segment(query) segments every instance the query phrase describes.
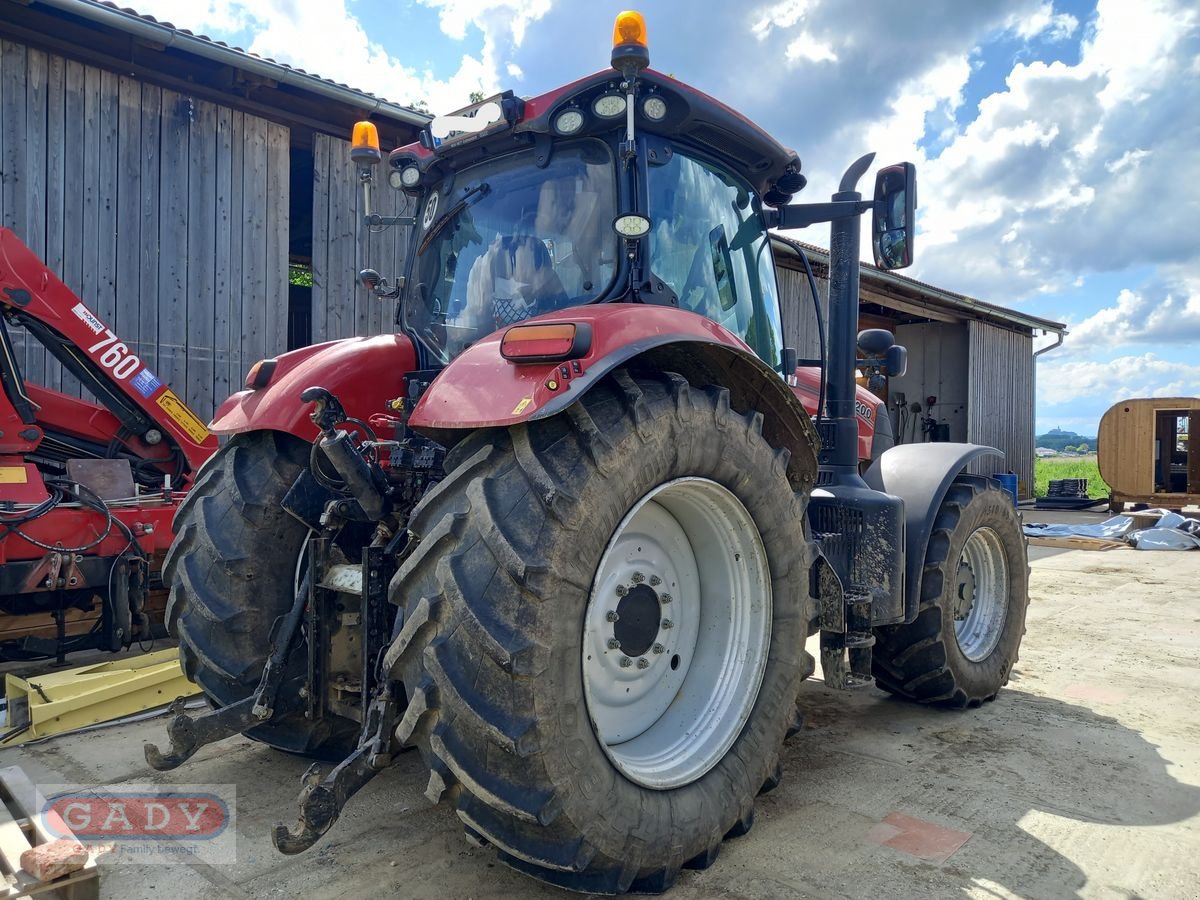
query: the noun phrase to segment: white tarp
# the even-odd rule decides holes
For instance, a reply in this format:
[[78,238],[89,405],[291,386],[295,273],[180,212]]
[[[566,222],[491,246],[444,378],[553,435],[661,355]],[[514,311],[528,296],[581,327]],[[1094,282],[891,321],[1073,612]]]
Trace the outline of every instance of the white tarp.
[[[1117,515],[1103,522],[1094,524],[1026,524],[1023,531],[1027,536],[1064,537],[1079,537],[1118,541],[1125,540],[1140,550],[1187,550],[1200,548],[1200,520],[1192,519],[1164,509],[1141,511],[1135,515]],[[1143,525],[1148,517],[1157,517],[1155,524],[1148,528]]]

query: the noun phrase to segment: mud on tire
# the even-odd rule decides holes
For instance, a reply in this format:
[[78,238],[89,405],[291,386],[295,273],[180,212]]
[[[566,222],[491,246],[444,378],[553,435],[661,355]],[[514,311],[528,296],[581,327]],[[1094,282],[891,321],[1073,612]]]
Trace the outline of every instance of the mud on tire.
[[[962,474],[954,480],[938,512],[923,566],[918,616],[911,624],[877,627],[872,669],[879,687],[914,701],[957,708],[974,707],[995,698],[999,690],[1007,683],[1024,633],[1028,593],[1028,569],[1025,540],[1010,496],[988,478]],[[975,653],[965,653],[955,626],[968,613],[961,592],[974,590],[974,574],[965,585],[959,572],[969,540],[984,541],[1005,570],[1006,596],[1000,598],[1002,621],[996,621],[989,640],[966,644]]]
[[[283,497],[307,462],[307,444],[287,434],[263,431],[237,435],[207,462],[174,519],[175,539],[164,561],[163,579],[170,592],[165,616],[169,632],[179,639],[179,657],[184,673],[200,686],[212,704],[223,706],[246,698],[258,685],[270,646],[269,636],[274,622],[292,606],[298,558],[308,531],[304,525],[280,507]],[[291,752],[340,759],[356,745],[358,726],[338,717],[313,723],[294,713],[245,732],[252,738]],[[304,677],[304,651],[294,647],[288,672],[279,695],[297,691]]]
[[[752,824],[756,793],[777,783],[779,749],[794,718],[798,684],[814,669],[803,643],[816,617],[806,578],[811,559],[804,533],[804,499],[793,494],[786,477],[788,451],[772,449],[761,434],[762,415],[730,410],[728,391],[694,388],[677,375],[637,378],[619,370],[563,415],[510,429],[475,432],[451,453],[448,477],[421,502],[410,525],[420,542],[392,581],[392,599],[403,606],[395,637],[411,702],[396,732],[417,745],[431,770],[428,797],[452,801],[470,839],[494,844],[502,861],[529,875],[574,890],[604,893],[665,891],[683,867],[704,868],[715,860],[724,837],[744,834]],[[756,701],[731,748],[712,768],[689,783],[666,790],[650,790],[623,776],[608,759],[592,727],[581,681],[583,622],[595,572],[611,536],[630,508],[655,487],[681,476],[705,477],[731,490],[752,517],[766,553],[773,600],[767,661]]]

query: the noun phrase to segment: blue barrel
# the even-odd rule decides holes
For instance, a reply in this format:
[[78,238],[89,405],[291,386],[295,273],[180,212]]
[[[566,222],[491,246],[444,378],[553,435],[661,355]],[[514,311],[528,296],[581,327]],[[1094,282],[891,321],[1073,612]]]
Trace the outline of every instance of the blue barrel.
[[1014,507],[1018,502],[1018,479],[1016,474],[1010,473],[998,473],[991,477],[998,482],[1002,488],[1012,496]]

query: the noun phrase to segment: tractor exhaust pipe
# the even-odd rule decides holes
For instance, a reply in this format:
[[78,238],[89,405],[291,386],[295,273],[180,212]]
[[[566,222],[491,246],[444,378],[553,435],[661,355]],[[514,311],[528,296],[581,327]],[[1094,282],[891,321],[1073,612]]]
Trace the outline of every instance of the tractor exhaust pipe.
[[[857,474],[857,445],[858,427],[855,412],[857,346],[861,218],[856,215],[832,219],[830,249],[830,340],[827,367],[827,402],[822,423],[822,449],[819,460],[821,466],[837,468],[839,475],[845,475],[865,486]],[[847,169],[832,200],[858,202],[863,197],[855,188],[872,163],[875,153],[870,153],[860,158]]]

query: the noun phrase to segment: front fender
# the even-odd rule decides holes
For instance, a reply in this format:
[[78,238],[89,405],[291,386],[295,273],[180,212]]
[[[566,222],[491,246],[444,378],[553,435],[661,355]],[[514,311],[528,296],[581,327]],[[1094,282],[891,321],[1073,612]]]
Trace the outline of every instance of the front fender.
[[929,540],[938,511],[953,480],[971,460],[984,456],[1003,456],[1002,452],[994,448],[970,444],[948,443],[922,443],[895,446],[883,452],[862,477],[872,489],[901,497],[904,501],[906,548],[905,578],[906,584],[905,623],[910,623],[916,618],[920,597],[920,581]]
[[217,410],[209,429],[216,434],[228,435],[267,429],[289,433],[309,442],[316,438],[319,431],[309,417],[310,405],[299,400],[301,391],[310,386],[323,386],[337,396],[351,416],[366,419],[373,413],[385,411],[388,400],[402,396],[404,391],[403,376],[417,368],[415,349],[410,339],[401,334],[387,334],[366,338],[350,338],[306,347],[275,357],[277,364],[269,383],[262,388],[237,392],[223,402]]
[[733,408],[763,413],[763,433],[773,446],[786,448],[792,453],[787,473],[798,490],[811,487],[815,480],[817,436],[806,411],[782,378],[756,356],[745,343],[722,326],[698,314],[669,307],[622,304],[607,304],[567,309],[528,320],[532,322],[573,322],[591,325],[592,343],[585,357],[564,363],[514,364],[500,356],[501,331],[475,343],[451,363],[430,385],[413,411],[409,424],[440,443],[451,447],[471,429],[509,426],[556,416],[578,401],[591,387],[616,368],[636,361],[653,370],[676,372],[698,385],[715,384],[728,388]]

